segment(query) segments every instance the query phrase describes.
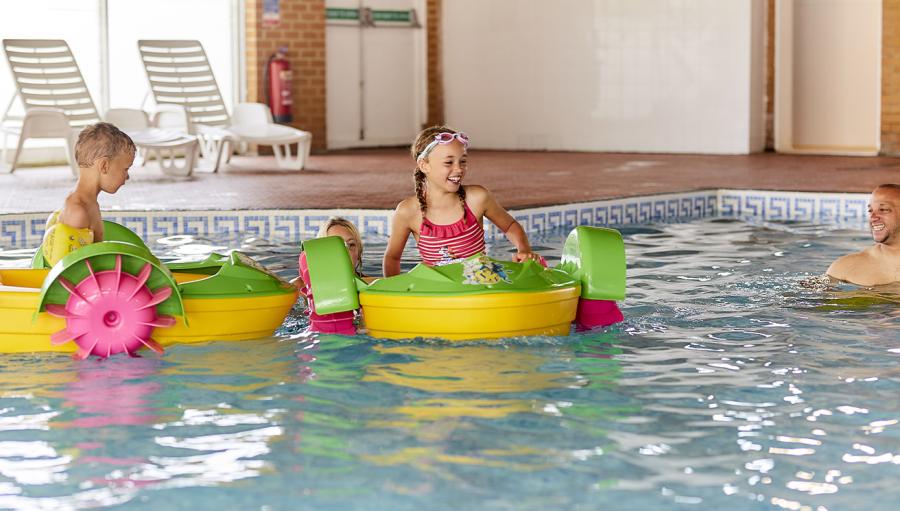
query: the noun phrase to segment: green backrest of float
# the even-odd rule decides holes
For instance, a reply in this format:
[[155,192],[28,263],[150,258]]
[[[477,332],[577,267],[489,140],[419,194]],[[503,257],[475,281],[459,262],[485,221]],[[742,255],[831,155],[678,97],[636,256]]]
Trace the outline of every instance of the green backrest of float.
[[577,226],[569,235],[563,247],[562,259],[557,268],[564,270],[582,282],[582,297],[597,300],[621,300],[625,298],[626,278],[626,260],[623,241],[620,233],[613,229],[584,226]]
[[[104,220],[104,241],[116,241],[134,244],[147,250],[149,249],[141,238],[135,233],[123,225],[110,221]],[[46,263],[40,244],[32,259],[31,268],[47,268],[51,267]]]
[[31,268],[36,269],[49,268],[49,265],[47,264],[43,255],[42,247],[43,246],[39,245],[32,259],[31,264]]
[[115,222],[104,220],[104,241],[116,241],[130,243],[149,250],[142,238],[133,231],[122,225]]
[[303,250],[306,254],[306,259],[310,280],[309,284],[315,303],[315,309],[318,314],[328,314],[353,310],[359,308],[358,292],[355,274],[349,254],[342,239],[336,235],[308,240],[303,243]]

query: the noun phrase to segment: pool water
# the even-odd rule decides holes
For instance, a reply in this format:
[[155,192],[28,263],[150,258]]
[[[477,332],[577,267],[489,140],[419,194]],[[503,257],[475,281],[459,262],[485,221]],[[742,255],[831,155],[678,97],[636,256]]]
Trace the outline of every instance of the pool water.
[[[835,257],[867,245],[866,234],[798,223],[754,225],[732,220],[709,220],[686,224],[660,224],[623,229],[628,257],[628,297],[621,305],[627,321],[613,328],[561,337],[533,337],[490,342],[391,341],[303,333],[306,322],[298,305],[275,336],[258,340],[172,347],[162,356],[76,361],[62,354],[0,355],[0,509],[303,509],[316,510],[777,509],[897,509],[900,456],[900,325],[897,293],[825,287],[814,281]],[[157,240],[151,247],[167,259],[198,258],[215,249],[241,248],[284,277],[295,274],[296,245],[236,237],[208,240],[182,236]],[[537,251],[554,263],[566,232],[531,237]],[[378,274],[385,239],[367,239],[365,271]],[[28,253],[0,250],[0,265],[24,265]],[[511,246],[502,243],[489,246],[493,256],[507,257]],[[416,256],[408,250],[403,267],[410,268]]]

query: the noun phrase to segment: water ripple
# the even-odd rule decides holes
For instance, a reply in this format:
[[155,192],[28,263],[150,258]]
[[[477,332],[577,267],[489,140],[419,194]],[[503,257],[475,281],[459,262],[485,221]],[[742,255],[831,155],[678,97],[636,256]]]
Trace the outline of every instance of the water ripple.
[[[78,361],[54,355],[0,356],[0,507],[31,509],[78,509],[127,505],[129,509],[191,508],[350,509],[735,509],[892,509],[900,494],[895,482],[900,453],[899,292],[832,285],[819,277],[835,257],[870,243],[863,235],[794,221],[754,225],[729,219],[625,228],[629,296],[621,305],[627,321],[614,327],[562,337],[540,336],[492,341],[450,342],[434,340],[396,341],[308,333],[300,301],[274,337],[245,342],[175,346],[163,357]],[[220,239],[171,236],[153,245],[167,260],[197,258],[216,247],[246,250],[285,277],[296,274],[296,245],[234,234]],[[532,245],[552,261],[566,234],[562,231],[533,236]],[[363,270],[377,275],[386,239],[367,239]],[[506,257],[512,246],[500,240],[489,245],[494,254]],[[401,262],[407,270],[418,260],[410,244]],[[0,264],[20,264],[5,251]]]

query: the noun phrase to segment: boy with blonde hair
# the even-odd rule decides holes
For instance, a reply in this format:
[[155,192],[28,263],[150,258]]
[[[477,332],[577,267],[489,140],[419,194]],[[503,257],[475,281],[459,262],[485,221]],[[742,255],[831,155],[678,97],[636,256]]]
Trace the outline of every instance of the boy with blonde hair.
[[129,179],[128,172],[134,161],[136,146],[129,136],[110,123],[101,122],[86,127],[80,132],[75,148],[75,156],[79,169],[79,176],[74,190],[67,195],[62,208],[50,215],[42,248],[46,262],[52,266],[66,255],[85,245],[103,240],[103,226],[98,199],[99,192],[114,193]]

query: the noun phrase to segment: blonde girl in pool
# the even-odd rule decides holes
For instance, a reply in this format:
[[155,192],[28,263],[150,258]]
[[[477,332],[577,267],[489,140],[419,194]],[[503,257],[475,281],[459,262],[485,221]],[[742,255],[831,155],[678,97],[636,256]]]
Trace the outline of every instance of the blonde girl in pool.
[[[315,303],[311,292],[308,266],[306,262],[306,253],[302,252],[299,257],[299,276],[291,281],[300,291],[307,300],[310,320],[310,329],[317,332],[336,333],[353,336],[356,332],[357,314],[352,311],[321,315],[315,312]],[[336,236],[342,238],[349,254],[352,266],[357,277],[370,281],[374,279],[365,276],[361,271],[362,263],[363,243],[358,230],[352,222],[341,217],[331,217],[320,228],[317,237]]]
[[516,248],[513,261],[520,262],[530,259],[539,260],[539,256],[533,253],[524,229],[494,198],[487,189],[479,185],[462,185],[467,169],[467,151],[469,140],[465,134],[445,126],[433,126],[422,130],[410,148],[416,164],[414,176],[416,194],[401,201],[393,214],[391,233],[383,260],[384,277],[399,275],[401,254],[410,234],[415,237],[423,262],[430,265],[448,264],[485,250],[482,218],[486,217],[503,232]]

